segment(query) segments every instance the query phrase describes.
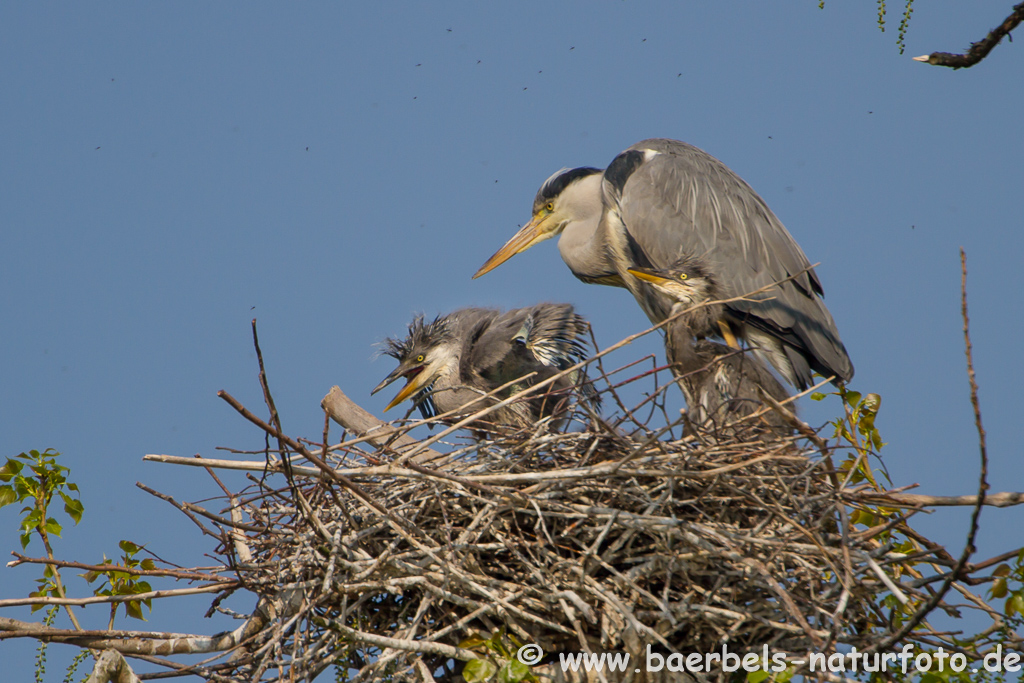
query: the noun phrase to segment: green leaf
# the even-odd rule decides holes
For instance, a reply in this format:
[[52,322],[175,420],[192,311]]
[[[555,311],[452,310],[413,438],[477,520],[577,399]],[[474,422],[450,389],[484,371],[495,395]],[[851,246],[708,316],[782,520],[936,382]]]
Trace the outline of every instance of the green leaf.
[[18,498],[12,486],[7,485],[3,486],[0,486],[0,508],[15,502],[18,502]]
[[458,645],[458,647],[464,649],[473,649],[484,645],[489,641],[479,636],[473,636],[462,641]]
[[123,540],[119,543],[119,547],[126,553],[130,556],[135,554],[141,550],[141,547],[127,540]]
[[[826,394],[819,392],[813,392],[810,396],[811,399],[817,401],[821,401],[826,398]],[[750,678],[748,675],[748,681]]]
[[848,391],[844,397],[847,403],[852,407],[856,407],[861,400],[862,394],[856,391]]
[[6,482],[20,473],[24,466],[24,464],[16,460],[8,458],[6,463],[0,470],[0,481]]
[[876,452],[881,450],[885,444],[881,440],[880,434],[877,429],[872,431],[871,438],[872,446]]
[[792,679],[795,673],[795,669],[791,667],[784,671],[779,673],[775,678],[776,683],[786,683]]
[[467,683],[482,683],[491,678],[497,669],[497,666],[489,660],[483,659],[473,659],[467,663],[463,669],[462,674]]
[[763,669],[760,669],[755,671],[747,673],[746,679],[747,683],[760,683],[768,679],[770,675],[768,671]]
[[530,674],[530,668],[517,659],[513,658],[502,666],[498,671],[497,679],[498,683],[518,683]]
[[155,570],[156,566],[154,560],[150,558],[146,558],[141,563],[141,568],[145,570]]
[[993,572],[993,576],[998,577],[1005,577],[1010,575],[1011,571],[1010,567],[1004,563],[998,566]]
[[62,527],[54,518],[48,518],[43,528],[47,533],[55,535],[59,537],[61,536]]
[[83,515],[84,509],[80,501],[69,498],[62,493],[61,494],[65,501],[64,511],[71,517],[75,524],[79,523]]
[[145,621],[141,608],[140,602],[133,600],[123,603],[125,604],[126,614],[130,617],[144,621]]
[[1014,613],[1024,615],[1024,596],[1019,593],[1014,593],[1006,602],[1004,608],[1005,614],[1012,617]]
[[990,589],[990,596],[993,598],[1002,598],[1006,596],[1008,592],[1007,582],[1005,578],[998,578],[993,583]]

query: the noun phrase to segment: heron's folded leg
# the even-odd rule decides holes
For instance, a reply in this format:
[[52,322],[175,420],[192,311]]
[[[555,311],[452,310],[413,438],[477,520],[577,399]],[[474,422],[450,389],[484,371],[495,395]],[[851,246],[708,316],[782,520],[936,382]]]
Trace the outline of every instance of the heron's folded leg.
[[740,350],[740,347],[736,338],[727,322],[723,320],[717,321],[725,341],[732,349]]

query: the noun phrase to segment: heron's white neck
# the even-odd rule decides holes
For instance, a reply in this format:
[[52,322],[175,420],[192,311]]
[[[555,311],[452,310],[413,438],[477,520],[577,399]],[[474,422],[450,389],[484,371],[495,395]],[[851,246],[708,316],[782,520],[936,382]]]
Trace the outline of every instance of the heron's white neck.
[[560,198],[561,209],[568,218],[558,243],[559,250],[563,260],[576,276],[586,282],[615,274],[615,269],[607,254],[604,242],[598,235],[598,229],[603,209],[601,195],[602,174],[593,174],[577,181],[564,190]]

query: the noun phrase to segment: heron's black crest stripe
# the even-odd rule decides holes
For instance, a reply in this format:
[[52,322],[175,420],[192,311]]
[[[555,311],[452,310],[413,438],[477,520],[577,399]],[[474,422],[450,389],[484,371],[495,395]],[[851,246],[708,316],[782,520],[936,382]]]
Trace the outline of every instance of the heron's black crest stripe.
[[644,161],[645,152],[637,150],[630,150],[620,154],[615,158],[604,172],[604,180],[612,185],[615,188],[617,196],[621,196],[622,191],[628,179]]
[[556,197],[564,191],[567,186],[579,179],[595,174],[602,173],[600,169],[589,167],[580,167],[565,171],[553,177],[543,184],[537,195],[536,202],[545,202]]

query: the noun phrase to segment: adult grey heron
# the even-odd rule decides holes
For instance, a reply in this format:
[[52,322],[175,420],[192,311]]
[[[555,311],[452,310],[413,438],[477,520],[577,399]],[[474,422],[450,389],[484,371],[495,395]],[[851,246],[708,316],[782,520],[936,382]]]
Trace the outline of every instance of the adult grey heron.
[[[720,298],[717,285],[706,264],[700,258],[684,257],[665,269],[631,267],[628,272],[674,300],[670,315],[679,316],[666,327],[666,351],[670,361],[675,364],[679,384],[685,398],[691,418],[697,424],[713,423],[720,425],[738,416],[748,415],[764,407],[759,392],[763,391],[780,403],[790,397],[781,384],[761,362],[750,354],[703,338],[717,332],[717,322],[720,318],[722,304],[707,304]],[[788,434],[792,429],[776,414],[770,411],[759,418],[773,428]]]
[[[532,307],[500,312],[494,309],[476,308],[461,309],[426,324],[420,315],[411,322],[405,339],[388,338],[384,343],[384,353],[398,359],[399,365],[370,393],[375,393],[402,377],[408,382],[384,410],[390,409],[411,397],[425,418],[457,410],[454,419],[459,419],[506,399],[519,391],[550,377],[586,358],[588,323],[568,304],[543,303]],[[585,384],[585,373],[576,371],[557,380],[548,388],[502,407],[484,418],[488,422],[516,427],[530,426],[543,417],[560,414],[565,408],[566,398],[575,390],[588,400],[597,401],[593,388]],[[486,399],[480,398],[501,386],[519,379],[523,380]]]
[[577,278],[587,282],[628,288],[653,323],[664,321],[675,302],[672,298],[627,271],[634,267],[664,269],[685,254],[705,259],[724,298],[739,297],[768,286],[770,290],[756,298],[729,302],[721,307],[722,337],[740,336],[766,356],[788,382],[802,390],[810,384],[812,370],[845,383],[855,372],[832,317],[821,300],[822,286],[800,247],[756,192],[718,159],[689,144],[668,139],[649,139],[636,144],[617,156],[605,170],[586,167],[560,170],[543,183],[534,200],[532,219],[484,264],[473,277],[478,277],[539,242],[560,235],[559,248],[563,259]]

